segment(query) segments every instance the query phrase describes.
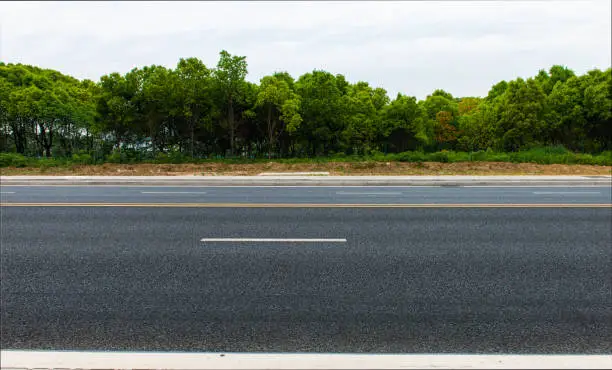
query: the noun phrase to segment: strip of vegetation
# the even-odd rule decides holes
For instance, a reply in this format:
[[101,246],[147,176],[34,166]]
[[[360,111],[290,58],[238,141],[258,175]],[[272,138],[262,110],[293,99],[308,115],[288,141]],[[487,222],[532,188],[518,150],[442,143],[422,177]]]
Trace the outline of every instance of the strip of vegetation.
[[158,154],[154,160],[139,160],[136,154],[130,152],[114,153],[106,158],[95,159],[89,154],[75,154],[70,158],[33,158],[14,153],[0,153],[0,167],[15,167],[19,168],[30,167],[42,168],[71,166],[78,165],[100,165],[106,163],[116,163],[133,164],[142,163],[165,164],[177,164],[192,163],[199,164],[210,163],[243,164],[275,162],[287,164],[308,163],[353,162],[436,162],[445,163],[468,162],[501,162],[547,164],[572,164],[612,166],[612,151],[607,151],[597,155],[570,152],[562,147],[542,147],[523,151],[507,153],[501,153],[490,151],[468,152],[446,151],[427,153],[416,151],[411,151],[395,154],[388,154],[378,153],[367,156],[357,156],[337,155],[329,157],[275,159],[271,160],[266,158],[208,158],[194,159],[180,153]]
[[55,158],[47,160],[11,159],[4,162],[35,166],[76,163],[185,163],[194,162],[251,163],[270,159],[284,163],[351,161],[499,161],[545,163],[606,163],[604,152],[612,149],[612,69],[594,69],[580,75],[564,66],[556,65],[532,77],[497,82],[484,97],[457,96],[438,88],[423,99],[401,93],[390,97],[384,88],[372,86],[364,81],[349,82],[343,75],[315,69],[296,78],[283,71],[262,77],[258,83],[247,81],[247,58],[221,51],[216,67],[207,66],[197,58],[180,59],[175,68],[154,65],[136,68],[124,74],[112,73],[101,77],[99,81],[80,80],[53,70],[19,64],[0,64],[0,153],[20,153],[24,157]]

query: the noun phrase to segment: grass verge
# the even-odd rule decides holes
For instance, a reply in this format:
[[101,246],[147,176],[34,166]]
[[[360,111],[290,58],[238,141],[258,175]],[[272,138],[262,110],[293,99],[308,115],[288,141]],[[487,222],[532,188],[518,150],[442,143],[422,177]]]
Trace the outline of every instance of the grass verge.
[[[381,153],[363,157],[349,156],[341,156],[309,158],[269,159],[262,158],[204,159],[194,159],[182,156],[178,153],[158,154],[154,160],[144,161],[137,161],[127,155],[121,161],[126,163],[113,163],[95,162],[89,154],[75,155],[71,158],[30,158],[12,153],[0,153],[0,169],[3,175],[203,175],[255,175],[262,172],[293,172],[326,171],[333,175],[492,175],[610,175],[612,167],[612,151],[595,155],[570,152],[561,147],[548,147],[512,153],[480,152],[461,152],[445,151],[432,153],[412,152],[385,155]],[[114,153],[108,160],[115,162],[121,159]]]

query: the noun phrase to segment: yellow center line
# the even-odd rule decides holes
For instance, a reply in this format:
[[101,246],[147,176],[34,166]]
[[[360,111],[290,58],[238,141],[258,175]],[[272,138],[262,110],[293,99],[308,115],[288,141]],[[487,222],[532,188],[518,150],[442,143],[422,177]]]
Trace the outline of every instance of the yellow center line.
[[598,203],[588,204],[553,203],[549,204],[473,204],[468,203],[458,204],[437,204],[433,203],[421,204],[337,204],[297,203],[31,203],[9,202],[1,202],[0,206],[5,207],[173,207],[196,208],[611,208],[612,204],[602,204]]

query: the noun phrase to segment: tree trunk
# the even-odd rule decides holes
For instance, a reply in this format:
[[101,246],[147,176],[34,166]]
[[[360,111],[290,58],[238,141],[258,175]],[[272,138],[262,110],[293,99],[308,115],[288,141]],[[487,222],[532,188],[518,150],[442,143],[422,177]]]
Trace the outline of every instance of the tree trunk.
[[53,137],[54,133],[53,128],[53,123],[51,123],[49,129],[48,133],[49,132],[46,150],[46,155],[49,159],[51,156],[51,150],[53,143]]
[[117,145],[119,156],[119,163],[121,163],[121,136],[120,138],[119,134],[116,134]]
[[268,159],[271,159],[271,153],[273,145],[273,136],[272,115],[272,108],[270,104],[268,106],[268,115],[267,119],[268,127],[268,140],[269,138],[268,147]]
[[45,128],[44,123],[40,122],[39,121],[38,126],[40,131],[39,135],[40,153],[42,157],[43,151],[47,158],[51,158],[51,149],[53,141],[53,124],[50,124],[48,132],[48,136]]
[[192,159],[194,158],[194,138],[195,124],[192,117],[191,132],[191,140],[190,144],[191,144],[190,150],[190,154]]
[[22,124],[20,119],[17,119],[17,122],[15,124],[11,125],[11,129],[13,132],[13,136],[17,153],[19,153],[23,155],[25,155],[25,147],[26,149],[25,140],[25,131]]
[[38,131],[37,126],[38,128],[38,123],[34,122],[32,123],[33,131],[33,136],[35,140],[36,144],[36,154],[38,157],[42,157],[44,153],[43,154],[44,149],[43,145],[41,141],[41,135]]
[[230,97],[229,102],[228,122],[230,137],[230,155],[233,156],[234,154],[234,139],[235,133],[234,120],[233,101],[232,97]]

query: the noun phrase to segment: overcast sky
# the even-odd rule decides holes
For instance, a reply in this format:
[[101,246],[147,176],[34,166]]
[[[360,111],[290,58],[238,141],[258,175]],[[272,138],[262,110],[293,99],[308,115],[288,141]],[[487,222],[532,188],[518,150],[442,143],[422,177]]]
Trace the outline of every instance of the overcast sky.
[[249,81],[258,81],[263,75],[284,69],[296,77],[316,68],[343,74],[351,81],[363,80],[386,89],[392,98],[398,92],[423,98],[437,88],[443,88],[456,96],[485,95],[492,84],[504,79],[533,76],[540,69],[556,64],[566,65],[579,74],[594,68],[606,69],[611,65],[611,0],[545,1],[448,1],[262,2],[122,2],[0,2],[0,61],[30,64],[58,70],[76,77],[98,80],[101,75],[113,72],[125,73],[134,67],[155,64],[174,67],[180,57],[197,57],[210,67],[216,66],[219,51],[225,49],[232,54],[247,56]]

